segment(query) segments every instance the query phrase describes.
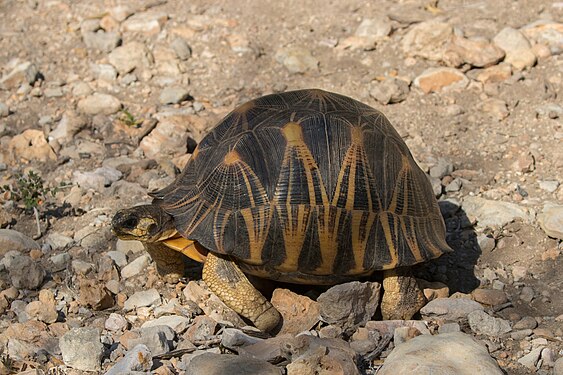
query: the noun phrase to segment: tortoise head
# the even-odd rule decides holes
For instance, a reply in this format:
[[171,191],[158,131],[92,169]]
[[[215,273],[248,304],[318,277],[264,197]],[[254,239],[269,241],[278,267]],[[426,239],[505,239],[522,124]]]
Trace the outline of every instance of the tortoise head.
[[173,217],[164,212],[159,206],[152,204],[148,204],[121,210],[116,213],[112,220],[112,231],[119,239],[126,240],[137,240],[143,242],[154,242],[166,239],[175,234],[174,222]]

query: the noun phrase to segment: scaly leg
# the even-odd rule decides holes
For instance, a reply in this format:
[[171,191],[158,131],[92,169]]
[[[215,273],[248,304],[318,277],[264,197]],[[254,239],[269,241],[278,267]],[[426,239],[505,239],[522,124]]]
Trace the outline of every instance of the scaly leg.
[[161,242],[157,242],[153,243],[145,243],[145,248],[155,263],[156,265],[157,271],[162,278],[168,283],[176,283],[184,274],[184,255],[176,250],[172,250]]

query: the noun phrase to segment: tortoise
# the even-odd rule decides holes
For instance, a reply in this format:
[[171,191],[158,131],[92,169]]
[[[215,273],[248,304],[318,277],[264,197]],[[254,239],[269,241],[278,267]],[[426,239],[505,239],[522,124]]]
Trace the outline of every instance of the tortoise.
[[112,230],[121,240],[133,239],[143,241],[161,275],[176,280],[183,272],[183,255],[204,263],[202,277],[211,290],[228,306],[263,331],[272,331],[281,321],[281,315],[249,281],[246,274],[283,282],[316,285],[331,285],[358,279],[382,270],[384,292],[381,305],[382,319],[410,319],[426,302],[409,266],[435,258],[451,250],[445,240],[445,225],[428,179],[413,158],[405,143],[384,115],[376,109],[348,97],[316,89],[308,89],[264,96],[241,105],[224,118],[197,146],[183,171],[171,185],[152,194],[153,203],[120,210],[112,220]]

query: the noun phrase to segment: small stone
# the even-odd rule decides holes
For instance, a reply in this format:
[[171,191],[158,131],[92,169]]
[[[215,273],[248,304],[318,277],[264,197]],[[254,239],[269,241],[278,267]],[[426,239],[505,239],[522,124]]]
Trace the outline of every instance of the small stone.
[[151,289],[149,290],[136,292],[125,301],[124,308],[125,311],[130,311],[135,309],[139,307],[145,307],[152,306],[160,302],[160,296],[159,292],[155,289]]
[[104,349],[100,339],[100,333],[98,329],[92,328],[76,328],[71,330],[62,336],[59,341],[60,350],[61,350],[64,363],[68,366],[78,370],[87,371],[99,371],[101,368],[101,361]]
[[9,251],[22,251],[41,248],[38,243],[31,238],[20,232],[10,229],[0,229],[0,258],[4,255]]
[[160,32],[168,19],[168,15],[161,11],[155,9],[144,12],[137,13],[128,18],[122,23],[122,27],[124,31],[134,32],[138,32],[146,34],[156,34]]
[[233,375],[244,375],[248,374],[265,375],[282,375],[281,369],[269,363],[248,357],[239,356],[231,354],[224,354],[204,353],[193,358],[187,366],[186,373],[192,375],[222,375],[226,374]]
[[408,56],[421,57],[434,61],[439,61],[443,59],[449,43],[453,35],[453,27],[448,23],[433,20],[419,23],[411,28],[403,38],[401,42],[401,48]]
[[458,55],[462,61],[476,67],[488,67],[494,65],[503,59],[505,55],[504,51],[495,45],[484,39],[469,39],[459,36],[454,35],[451,43],[448,49],[448,52],[452,52]]
[[114,298],[106,287],[101,283],[96,280],[80,278],[79,285],[79,302],[81,306],[88,307],[98,311],[113,307],[115,303]]
[[541,353],[544,348],[543,347],[539,347],[534,349],[529,353],[519,359],[518,360],[519,363],[530,369],[534,369],[535,371],[536,365],[540,357]]
[[13,159],[18,161],[27,160],[27,161],[36,160],[42,162],[53,161],[57,159],[57,156],[49,144],[48,144],[42,131],[34,129],[28,129],[17,135],[12,138],[8,145],[9,154]]
[[162,325],[169,327],[179,334],[186,330],[190,322],[190,321],[187,317],[178,315],[167,315],[156,319],[147,321],[140,327],[145,328],[157,326]]
[[239,355],[249,356],[263,361],[272,361],[283,356],[282,350],[282,346],[286,345],[289,340],[293,339],[293,335],[285,334],[259,341],[254,344],[242,347],[239,347],[238,351]]
[[311,70],[317,70],[319,62],[316,58],[312,56],[310,50],[299,46],[294,46],[280,49],[276,52],[275,57],[278,62],[285,66],[288,71],[293,74],[301,74]]
[[127,352],[125,356],[121,359],[104,374],[107,375],[119,375],[132,373],[136,372],[149,373],[153,365],[152,354],[146,345],[139,344]]
[[409,92],[409,84],[401,79],[392,78],[388,78],[381,82],[375,81],[370,84],[370,88],[369,92],[371,97],[372,97],[382,104],[390,104],[402,102],[406,99]]
[[183,337],[191,342],[195,344],[196,342],[201,341],[207,340],[210,336],[214,335],[217,328],[217,322],[211,318],[204,316],[197,316],[194,320],[192,326],[188,328],[186,332]]
[[118,99],[113,96],[108,94],[95,93],[91,95],[86,97],[78,102],[78,109],[85,114],[94,115],[100,114],[109,115],[113,114],[117,112],[122,108],[122,104]]
[[500,121],[507,117],[510,113],[507,107],[507,104],[502,99],[491,98],[479,103],[478,108],[492,117],[497,120]]
[[138,241],[126,241],[118,239],[116,243],[116,250],[128,256],[131,252],[131,254],[135,254],[140,253],[146,251],[146,250],[142,242]]
[[510,64],[503,63],[481,70],[477,76],[477,80],[483,83],[482,84],[503,82],[512,76],[512,69]]
[[51,257],[50,260],[52,264],[51,272],[57,272],[67,268],[68,263],[69,263],[71,258],[69,254],[67,253],[60,253],[62,254],[58,254]]
[[508,301],[508,297],[507,297],[505,292],[501,290],[487,289],[477,289],[472,292],[475,301],[482,303],[487,305],[494,306],[500,305]]
[[73,271],[78,274],[85,275],[89,273],[94,269],[94,265],[91,263],[80,260],[73,260],[71,264],[72,268]]
[[170,327],[161,325],[161,326],[146,327],[141,330],[141,337],[130,339],[128,345],[131,346],[136,346],[140,344],[147,346],[153,356],[165,354],[174,349],[173,341],[175,337],[175,333]]
[[454,322],[450,323],[446,323],[439,326],[438,331],[440,334],[447,333],[461,332],[461,329],[459,324]]
[[530,43],[520,31],[510,27],[505,27],[494,37],[493,42],[505,52],[506,54],[504,61],[511,64],[515,68],[519,70],[533,66],[536,61],[536,57],[532,51]]
[[499,336],[503,334],[511,331],[511,328],[509,322],[503,319],[499,318],[495,318],[489,315],[483,311],[473,311],[467,316],[471,330],[478,334],[482,334],[490,336]]
[[37,289],[41,286],[46,275],[45,271],[39,262],[33,261],[30,257],[21,255],[15,257],[11,262],[8,270],[11,282],[14,287],[18,289]]
[[490,236],[483,234],[481,234],[477,236],[477,238],[478,244],[483,254],[484,253],[488,253],[495,249],[496,243],[495,239]]
[[431,167],[430,166],[429,173],[431,177],[432,177],[441,179],[446,176],[451,175],[454,169],[453,164],[452,164],[448,162],[444,159],[438,159],[437,163]]
[[524,302],[526,303],[530,303],[534,298],[534,290],[530,287],[525,286],[525,287],[522,288],[519,298]]
[[539,20],[525,26],[521,29],[522,33],[530,40],[534,41],[538,45],[544,45],[550,50],[550,54],[557,55],[563,53],[563,23],[550,20]]
[[519,340],[517,341],[523,340],[527,337],[531,336],[533,332],[532,329],[524,329],[520,330],[511,332],[510,337],[514,340]]
[[185,117],[175,117],[171,118],[165,118],[160,121],[148,136],[144,137],[138,146],[144,153],[146,157],[162,157],[163,155],[176,156],[185,154],[187,151],[187,144],[190,133],[190,121],[186,121]]
[[529,329],[534,329],[536,328],[538,324],[535,318],[534,318],[530,316],[527,316],[522,318],[522,319],[515,323],[513,328],[516,330]]
[[104,328],[110,331],[121,331],[126,330],[129,324],[128,322],[123,316],[116,313],[111,313],[104,323]]
[[186,88],[180,87],[165,87],[162,91],[159,97],[159,102],[164,105],[171,104],[176,104],[181,102],[185,100],[189,97],[189,92]]
[[139,42],[130,42],[122,46],[115,48],[108,56],[109,62],[116,68],[120,75],[124,75],[136,69],[141,69],[150,67],[153,62],[153,57],[145,45]]
[[490,357],[486,348],[483,344],[474,339],[469,335],[459,332],[434,335],[422,335],[414,338],[396,347],[385,360],[383,367],[379,370],[378,375],[406,374],[431,375],[470,375],[477,374],[502,375],[503,373],[494,359]]
[[417,336],[421,335],[421,333],[417,328],[413,327],[403,326],[405,327],[397,327],[394,332],[394,339],[395,346],[397,346],[408,341],[409,340]]
[[238,348],[252,345],[262,340],[262,339],[248,335],[238,329],[232,328],[225,328],[221,336],[221,345],[229,349],[233,350],[238,351]]
[[530,216],[527,210],[514,203],[491,200],[484,199],[484,198],[468,196],[464,198],[462,206],[468,216],[476,217],[480,226],[484,227],[488,226],[493,227],[501,227],[509,223],[518,218],[522,219],[526,222],[530,221]]
[[376,343],[371,340],[360,340],[356,341],[352,341],[350,344],[351,349],[352,349],[357,353],[360,355],[364,355],[371,352],[376,349]]
[[559,181],[554,180],[551,180],[547,181],[539,181],[538,184],[540,188],[540,189],[544,190],[550,193],[554,193],[556,191],[560,184]]
[[93,91],[89,84],[85,82],[77,82],[72,84],[72,92],[73,96],[78,97],[84,97],[90,95]]
[[367,18],[362,20],[362,21],[356,30],[354,35],[353,40],[349,39],[343,41],[343,44],[348,44],[352,47],[358,47],[367,50],[371,50],[375,49],[375,45],[377,42],[382,40],[390,34],[392,29],[391,22],[387,16],[379,15],[374,18]]
[[205,283],[201,282],[190,281],[183,291],[183,293],[187,300],[194,302],[200,309],[204,311],[206,315],[218,322],[226,321],[235,327],[243,327],[247,325],[238,314],[228,307],[216,295],[211,292]]
[[113,83],[117,78],[117,71],[112,65],[108,64],[91,64],[91,68],[96,77],[100,81],[104,81],[109,83]]
[[444,90],[460,90],[466,87],[470,80],[461,72],[453,68],[439,67],[441,68],[427,68],[422,74],[415,78],[414,85],[420,88],[423,92],[427,94],[432,92],[436,92]]
[[1,102],[0,103],[0,118],[6,117],[10,114],[10,110],[8,106],[5,103]]
[[417,279],[418,283],[424,294],[427,300],[430,301],[439,298],[449,298],[449,290],[448,286],[440,282],[430,282],[421,279]]
[[[45,241],[46,243],[50,245],[52,249],[63,249],[65,248],[73,242],[73,239],[70,237],[57,232],[51,232],[46,236]],[[70,257],[68,254],[66,255]]]
[[305,296],[301,296],[286,289],[276,289],[272,295],[271,304],[279,311],[283,318],[283,324],[278,334],[290,333],[295,334],[309,330],[318,323],[320,311],[319,303]]
[[30,318],[35,318],[38,320],[48,324],[51,324],[56,322],[58,318],[58,313],[55,307],[55,301],[53,292],[46,289],[42,289],[39,294],[39,300],[30,302],[26,307],[25,311]]
[[430,302],[419,311],[424,318],[438,318],[447,321],[456,321],[464,318],[474,311],[483,311],[483,307],[479,303],[469,299],[459,298],[438,298]]
[[84,189],[92,189],[99,192],[103,192],[105,188],[110,187],[115,182],[122,178],[122,172],[114,168],[107,166],[103,166],[93,171],[83,172],[76,170],[73,173],[73,182]]
[[549,205],[545,204],[543,211],[538,217],[538,222],[540,226],[544,231],[547,235],[554,238],[563,239],[563,205]]
[[121,37],[118,33],[114,32],[106,32],[99,30],[94,32],[92,31],[88,31],[82,32],[82,37],[85,44],[87,48],[94,49],[98,50],[102,52],[110,52],[114,49],[121,44]]
[[39,74],[38,70],[34,64],[28,61],[22,62],[13,67],[11,71],[3,76],[0,80],[0,88],[2,89],[9,90],[18,88],[20,85],[25,84],[32,85],[36,80]]
[[532,172],[535,168],[535,159],[533,155],[529,152],[521,152],[515,162],[511,166],[514,171],[521,173],[527,173]]
[[563,117],[563,107],[557,104],[553,103],[549,103],[544,105],[538,106],[535,110],[538,118],[559,119],[557,118]]
[[121,276],[125,279],[127,279],[137,275],[143,271],[148,265],[150,259],[148,255],[141,255],[126,266],[121,269]]
[[462,184],[462,180],[459,178],[454,178],[450,183],[445,186],[445,191],[448,192],[455,192],[461,190]]
[[174,51],[179,59],[182,60],[186,60],[190,58],[192,53],[192,51],[185,39],[178,37],[171,42],[170,46]]
[[363,325],[372,318],[377,308],[381,289],[381,285],[376,282],[362,282],[355,281],[334,286],[319,296],[316,301],[320,304],[320,312],[321,320],[327,323],[339,325],[347,332],[353,332],[357,326]]
[[512,269],[512,273],[514,281],[515,282],[517,282],[523,279],[527,276],[528,272],[528,271],[527,267],[523,266],[518,266],[514,265]]

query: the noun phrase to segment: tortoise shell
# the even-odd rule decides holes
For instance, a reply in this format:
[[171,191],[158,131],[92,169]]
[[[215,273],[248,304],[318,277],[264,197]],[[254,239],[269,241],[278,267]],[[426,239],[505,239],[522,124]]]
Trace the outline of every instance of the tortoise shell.
[[212,252],[231,256],[245,272],[287,281],[327,283],[368,274],[374,271],[408,266],[434,258],[450,250],[445,241],[445,227],[430,184],[425,174],[417,165],[403,140],[382,113],[351,98],[319,90],[301,90],[265,96],[241,105],[220,122],[199,144],[185,168],[173,184],[153,195],[154,201],[175,218],[177,230],[182,236],[198,242]]

